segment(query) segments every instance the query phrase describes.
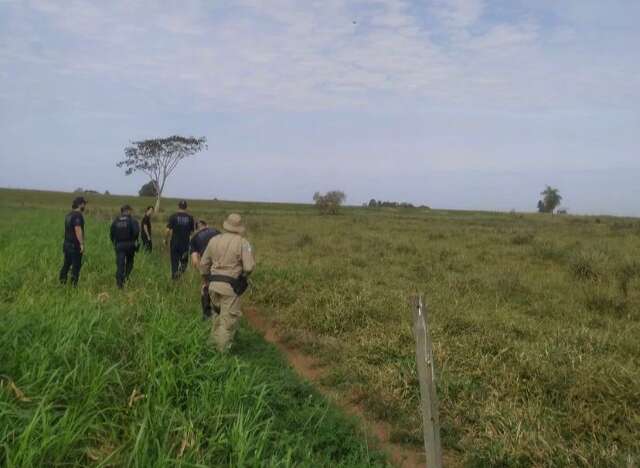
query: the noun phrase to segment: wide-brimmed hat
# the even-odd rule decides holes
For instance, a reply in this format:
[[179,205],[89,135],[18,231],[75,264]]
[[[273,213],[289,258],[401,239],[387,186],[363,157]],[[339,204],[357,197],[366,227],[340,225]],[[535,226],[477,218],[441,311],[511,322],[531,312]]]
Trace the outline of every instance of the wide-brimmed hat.
[[223,224],[223,228],[225,231],[242,235],[245,231],[245,227],[242,223],[242,217],[238,214],[234,213],[229,215]]

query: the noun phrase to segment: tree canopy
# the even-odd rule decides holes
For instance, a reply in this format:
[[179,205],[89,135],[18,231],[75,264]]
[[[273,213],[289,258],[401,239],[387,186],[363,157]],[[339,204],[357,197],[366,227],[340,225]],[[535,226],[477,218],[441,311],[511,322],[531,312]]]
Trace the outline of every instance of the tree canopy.
[[117,163],[117,167],[124,167],[126,176],[137,172],[144,172],[155,186],[156,192],[156,210],[159,209],[160,201],[167,179],[182,160],[207,148],[206,137],[187,137],[176,135],[165,138],[157,138],[131,142],[130,146],[124,147],[125,158]]
[[339,208],[344,202],[346,200],[346,196],[344,192],[336,190],[330,191],[323,195],[318,192],[314,193],[313,199],[316,205],[322,214],[338,214]]
[[158,194],[156,189],[156,185],[153,181],[149,181],[140,188],[139,192],[139,196],[156,197],[157,197]]
[[538,201],[538,211],[542,213],[552,213],[561,204],[562,197],[559,193],[559,190],[548,185],[547,185],[544,191],[541,192],[542,199]]

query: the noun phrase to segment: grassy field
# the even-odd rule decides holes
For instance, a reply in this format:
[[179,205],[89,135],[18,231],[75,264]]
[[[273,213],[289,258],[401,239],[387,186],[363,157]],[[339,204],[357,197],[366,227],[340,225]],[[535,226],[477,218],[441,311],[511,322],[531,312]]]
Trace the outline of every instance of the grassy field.
[[[259,264],[248,300],[275,321],[288,342],[328,364],[324,383],[394,427],[394,439],[419,446],[418,392],[407,297],[417,290],[426,293],[437,362],[444,450],[465,466],[625,466],[640,459],[640,221],[634,219],[410,210],[347,208],[338,216],[318,216],[311,206],[279,204],[245,204],[201,201],[192,203],[193,212],[217,225],[231,209],[246,217]],[[293,446],[295,464],[318,458],[319,465],[339,459],[349,466],[370,463],[365,447],[355,436],[339,437],[339,448],[295,430],[296,441],[277,438],[295,418],[305,418],[329,437],[337,428],[351,435],[347,425],[315,395],[317,411],[331,416],[312,415],[296,390],[290,397],[299,407],[278,407],[277,388],[293,378],[284,371],[267,370],[275,358],[264,357],[263,344],[245,327],[237,354],[220,359],[206,347],[192,287],[170,287],[167,261],[155,256],[141,261],[125,295],[116,294],[113,277],[114,267],[107,240],[106,224],[124,198],[93,196],[88,213],[89,250],[78,293],[56,289],[55,280],[60,261],[61,220],[70,195],[2,191],[2,308],[2,341],[13,344],[0,351],[1,373],[10,375],[29,397],[55,385],[63,388],[56,398],[20,403],[6,390],[2,396],[1,428],[5,454],[43,455],[51,444],[53,453],[86,458],[87,450],[108,451],[157,460],[176,459],[183,440],[196,440],[182,453],[205,465],[218,430],[207,427],[211,401],[233,416],[227,424],[239,424],[238,414],[254,417],[249,408],[265,406],[261,419],[241,425],[255,436],[242,453],[254,455],[257,445],[277,461]],[[250,386],[218,402],[233,374],[243,378],[254,376]],[[227,433],[219,460],[233,461],[237,453],[230,427],[221,422]],[[127,406],[134,389],[152,396]],[[191,386],[198,388],[196,402],[183,393]],[[210,383],[205,377],[217,371],[227,377]],[[82,352],[92,356],[92,368],[86,370]],[[267,424],[268,436],[249,428]],[[70,424],[66,431],[52,430],[52,424]],[[133,199],[135,206],[141,209],[149,200]],[[105,290],[111,296],[102,303],[97,296]],[[259,388],[269,388],[261,404]],[[163,206],[169,211],[176,202],[167,200]],[[179,370],[169,366],[184,361]],[[209,391],[206,403],[199,396]]]
[[221,357],[207,343],[208,329],[200,317],[196,277],[193,273],[176,285],[169,280],[168,261],[162,254],[138,255],[136,269],[124,293],[115,289],[115,261],[108,239],[108,216],[114,204],[93,202],[87,214],[87,251],[78,290],[56,284],[61,258],[61,218],[70,197],[30,193],[26,200],[14,192],[1,191],[0,196],[0,442],[0,465],[9,467],[74,466],[347,466],[386,466],[385,458],[369,449],[361,432],[308,384],[300,381],[282,360],[279,354],[248,328],[242,328],[234,353]]

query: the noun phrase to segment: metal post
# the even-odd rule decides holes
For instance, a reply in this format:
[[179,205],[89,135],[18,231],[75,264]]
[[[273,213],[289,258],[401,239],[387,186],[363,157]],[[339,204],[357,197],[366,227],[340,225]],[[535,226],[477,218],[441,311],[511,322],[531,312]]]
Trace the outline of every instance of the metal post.
[[433,357],[432,344],[427,321],[427,309],[423,302],[422,295],[413,298],[413,326],[416,343],[416,356],[421,397],[421,407],[427,468],[442,468],[442,456],[438,410],[438,402],[435,383],[435,365]]

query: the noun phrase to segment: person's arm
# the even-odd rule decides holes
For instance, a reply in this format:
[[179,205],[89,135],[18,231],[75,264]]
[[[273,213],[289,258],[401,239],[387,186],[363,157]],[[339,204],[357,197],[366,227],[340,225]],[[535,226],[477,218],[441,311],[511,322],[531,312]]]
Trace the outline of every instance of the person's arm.
[[165,234],[163,240],[163,244],[166,245],[169,240],[172,236],[173,229],[174,225],[174,215],[172,215],[169,219],[167,224],[166,227]]
[[196,269],[199,269],[200,261],[200,256],[198,252],[192,252],[191,255],[192,262],[192,266]]
[[248,276],[254,271],[256,264],[254,256],[252,247],[247,240],[243,240],[242,247],[242,259],[243,275]]
[[84,253],[84,242],[83,233],[82,229],[80,225],[77,225],[74,227],[74,231],[80,247],[80,253]]

